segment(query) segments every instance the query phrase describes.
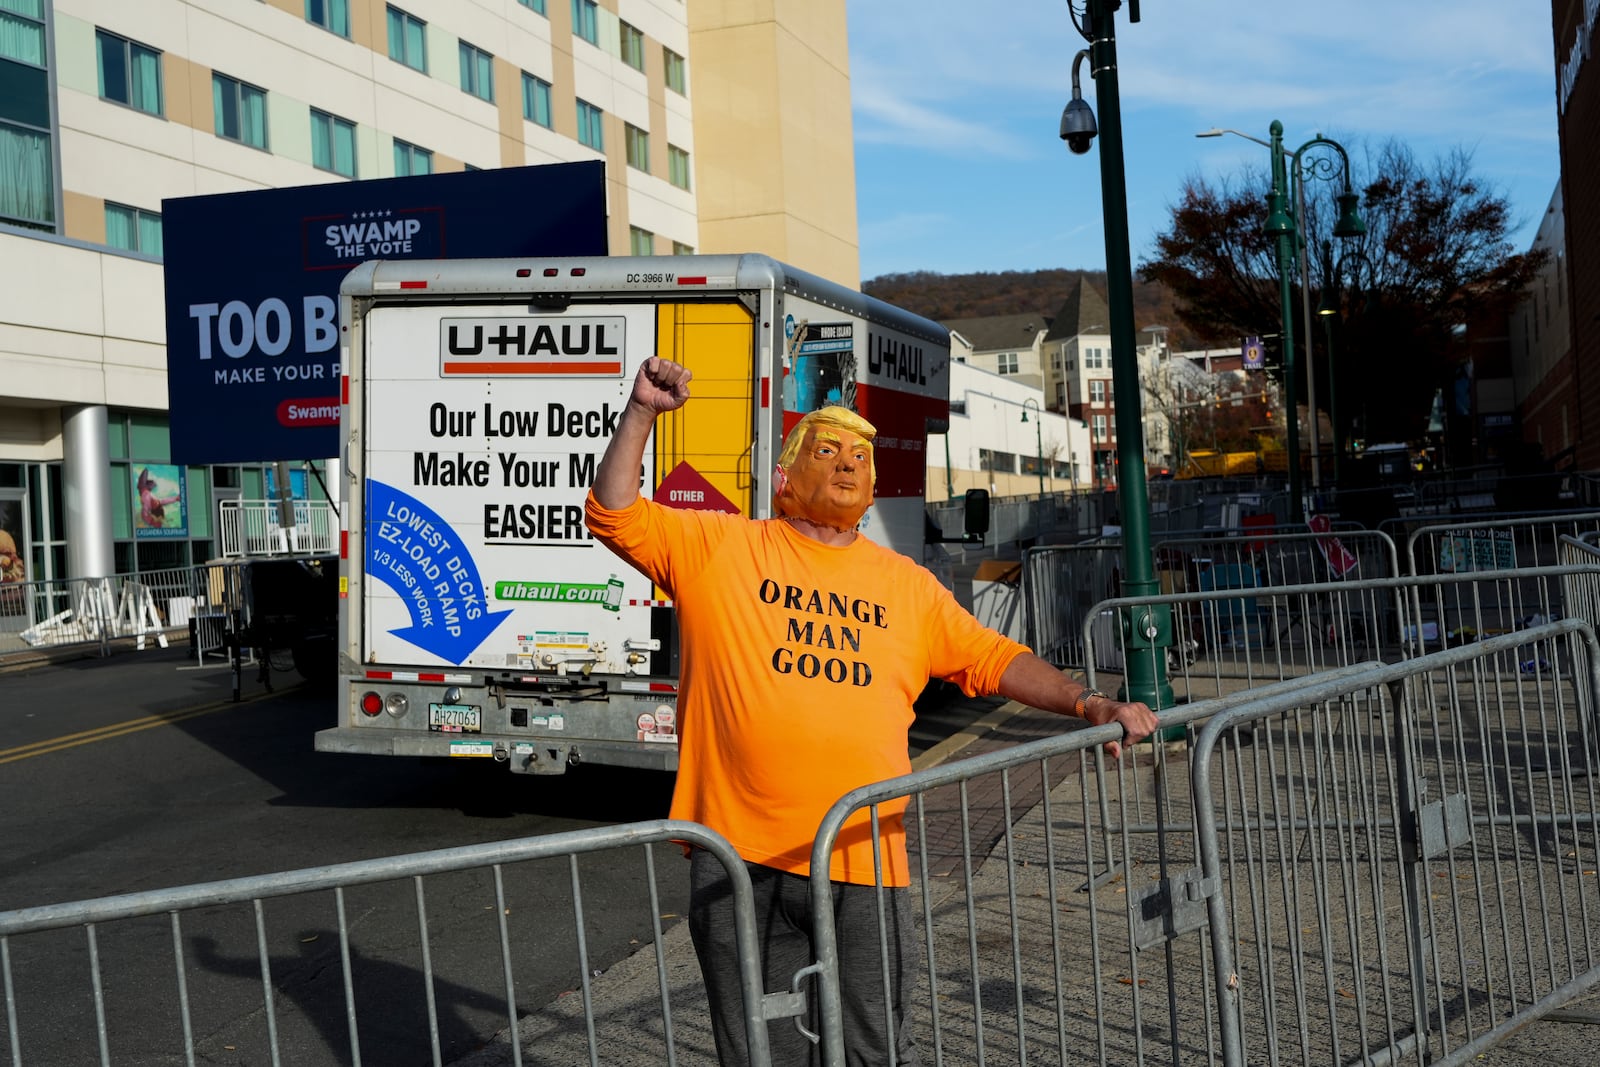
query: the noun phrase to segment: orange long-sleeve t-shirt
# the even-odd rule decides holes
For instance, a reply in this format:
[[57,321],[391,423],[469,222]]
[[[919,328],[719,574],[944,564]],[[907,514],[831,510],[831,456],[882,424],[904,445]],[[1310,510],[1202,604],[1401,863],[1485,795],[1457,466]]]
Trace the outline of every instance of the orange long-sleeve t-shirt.
[[[670,814],[719,831],[747,861],[807,876],[815,833],[832,803],[854,788],[910,772],[907,738],[915,700],[931,676],[951,680],[970,695],[995,693],[1003,671],[1026,647],[980,624],[924,567],[861,536],[845,548],[820,544],[780,520],[753,521],[737,514],[669,509],[642,498],[621,511],[606,510],[590,495],[585,514],[594,535],[664,589],[675,602],[682,644],[679,707],[679,770]],[[875,881],[869,815],[863,810],[843,828],[829,864],[832,880],[868,884]],[[879,808],[885,885],[908,884],[901,802]]]

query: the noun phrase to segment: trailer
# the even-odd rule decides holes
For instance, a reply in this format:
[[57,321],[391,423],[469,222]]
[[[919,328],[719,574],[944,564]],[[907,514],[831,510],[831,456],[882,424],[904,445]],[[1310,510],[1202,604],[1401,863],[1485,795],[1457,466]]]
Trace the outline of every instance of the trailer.
[[949,405],[949,331],[936,323],[760,255],[367,262],[346,276],[340,295],[344,478],[339,575],[340,722],[315,736],[318,751],[485,759],[519,773],[556,774],[580,762],[668,770],[677,768],[678,643],[673,605],[659,589],[589,535],[582,518],[585,497],[643,360],[656,355],[686,364],[694,373],[691,404],[658,419],[641,472],[641,492],[666,506],[771,517],[773,468],[785,433],[806,412],[834,403],[856,410],[878,427],[876,501],[863,520],[864,535],[921,561],[930,530],[924,507],[927,434],[946,430]]

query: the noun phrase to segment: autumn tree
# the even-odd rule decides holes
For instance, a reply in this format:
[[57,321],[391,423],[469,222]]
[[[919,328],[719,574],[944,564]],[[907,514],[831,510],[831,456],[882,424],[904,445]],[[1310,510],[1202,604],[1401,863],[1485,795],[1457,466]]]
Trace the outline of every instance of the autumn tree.
[[[1368,234],[1353,241],[1330,240],[1334,211],[1328,182],[1307,181],[1306,203],[1313,305],[1326,293],[1341,309],[1332,362],[1344,429],[1359,428],[1370,440],[1419,438],[1435,388],[1447,385],[1464,355],[1456,333],[1463,323],[1504,320],[1544,262],[1544,252],[1516,254],[1506,238],[1513,223],[1508,202],[1473,176],[1469,153],[1454,151],[1425,169],[1403,145],[1392,143],[1364,161],[1352,156],[1352,173]],[[1197,176],[1187,180],[1154,255],[1138,267],[1143,280],[1161,283],[1174,293],[1181,322],[1197,335],[1228,345],[1245,336],[1273,336],[1281,329],[1275,241],[1263,233],[1269,179],[1257,172],[1214,186]],[[1308,340],[1317,347],[1318,405],[1326,410],[1332,396],[1324,330],[1304,338],[1297,270],[1294,331],[1301,354]],[[1297,394],[1303,399],[1306,360],[1301,356]],[[1331,245],[1327,261],[1321,254],[1324,241]]]

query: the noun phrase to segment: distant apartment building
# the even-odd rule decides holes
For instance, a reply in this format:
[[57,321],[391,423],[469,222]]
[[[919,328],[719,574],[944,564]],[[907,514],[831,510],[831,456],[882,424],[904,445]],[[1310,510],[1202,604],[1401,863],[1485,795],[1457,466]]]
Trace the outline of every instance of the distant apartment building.
[[1042,313],[1027,313],[948,320],[944,324],[961,337],[971,352],[961,358],[972,366],[1003,377],[1013,378],[1035,389],[1041,389],[1044,385],[1042,342],[1048,328],[1049,317]]
[[1565,236],[1566,222],[1561,190],[1558,185],[1540,224],[1531,248],[1547,250],[1549,258],[1537,278],[1510,317],[1507,329],[1514,401],[1523,440],[1532,443],[1548,458],[1575,446],[1579,422],[1577,376],[1573,342]]
[[[28,580],[187,566],[216,554],[215,504],[226,497],[263,498],[268,470],[260,463],[176,468],[169,454],[162,265],[162,200],[193,195],[583,160],[604,161],[611,255],[758,251],[853,287],[859,280],[845,0],[822,0],[794,10],[746,0],[358,0],[0,0],[0,367],[0,529],[17,543]],[[182,537],[143,538],[136,526],[139,473],[149,467],[183,483],[190,517]],[[217,271],[252,253],[218,235]],[[540,211],[529,203],[507,205],[506,211]]]

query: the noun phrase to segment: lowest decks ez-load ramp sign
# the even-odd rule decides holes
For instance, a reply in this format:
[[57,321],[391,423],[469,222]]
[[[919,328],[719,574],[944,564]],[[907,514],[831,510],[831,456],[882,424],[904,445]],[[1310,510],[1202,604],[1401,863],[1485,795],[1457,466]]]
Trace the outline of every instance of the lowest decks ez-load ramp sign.
[[340,378],[337,307],[340,280],[363,261],[529,255],[603,255],[607,252],[603,162],[586,162],[347,182],[163,200],[164,262],[171,459],[182,464],[258,462],[331,457],[339,454]]

